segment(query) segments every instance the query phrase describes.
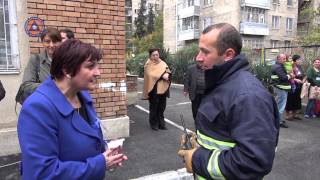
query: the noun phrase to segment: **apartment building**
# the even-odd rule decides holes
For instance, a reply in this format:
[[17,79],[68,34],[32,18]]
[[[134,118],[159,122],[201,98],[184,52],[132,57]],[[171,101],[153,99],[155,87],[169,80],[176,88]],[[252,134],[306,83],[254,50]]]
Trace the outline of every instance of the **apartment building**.
[[[320,29],[320,17],[318,16],[314,17],[311,15],[312,11],[313,11],[317,10],[319,14],[320,6],[320,0],[299,0],[299,13],[297,26],[297,30],[298,36],[303,36],[309,33],[312,27],[319,27]],[[308,11],[307,13],[305,12]]]
[[38,53],[42,48],[42,44],[36,34],[44,30],[44,26],[54,27],[60,29],[65,28],[69,28],[75,33],[75,37],[85,42],[92,44],[103,51],[103,58],[100,62],[101,75],[98,81],[100,87],[93,92],[91,92],[98,116],[100,118],[104,133],[106,133],[108,138],[124,137],[129,135],[129,117],[127,116],[126,93],[125,40],[125,0],[114,0],[110,1],[92,0],[76,0],[72,1],[66,0],[0,0],[0,78],[6,90],[6,96],[0,103],[0,113],[2,117],[0,121],[0,156],[19,152],[19,148],[17,140],[16,127],[18,115],[21,106],[17,104],[17,114],[15,111],[15,96],[18,90],[23,75],[23,71],[32,53]]
[[[131,41],[133,37],[133,33],[135,29],[135,27],[134,22],[138,15],[140,7],[141,0],[125,0],[126,11],[125,16],[126,14],[126,48],[127,52],[131,52],[133,47],[132,46]],[[146,16],[148,14],[149,8],[153,8],[153,12],[157,15],[162,12],[163,8],[163,0],[144,0],[145,5],[146,9],[145,14]]]
[[[164,22],[166,22],[164,26],[164,41],[165,47],[170,49],[173,52],[187,44],[197,42],[203,29],[212,24],[223,22],[230,23],[238,29],[242,36],[243,44],[244,48],[252,49],[253,48],[272,47],[285,46],[290,45],[296,39],[296,34],[298,7],[298,0],[287,0],[283,1],[277,0],[225,0],[221,1],[215,0],[176,0],[176,3],[164,3]],[[171,33],[174,29],[175,33]]]

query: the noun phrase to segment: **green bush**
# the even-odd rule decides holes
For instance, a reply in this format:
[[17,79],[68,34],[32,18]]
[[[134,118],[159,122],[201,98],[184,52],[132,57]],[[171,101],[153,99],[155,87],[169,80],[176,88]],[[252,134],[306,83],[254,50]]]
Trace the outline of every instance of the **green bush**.
[[195,62],[195,58],[198,52],[198,45],[196,44],[190,44],[177,51],[175,55],[173,56],[172,63],[170,67],[172,71],[172,76],[173,82],[178,83],[183,83],[184,79],[184,74],[187,70],[187,67]]
[[143,77],[144,65],[148,57],[148,53],[146,52],[142,53],[141,53],[132,58],[127,60],[126,62],[126,66],[127,70],[130,74],[138,75],[139,77]]
[[252,72],[262,83],[271,93],[272,91],[272,82],[271,77],[272,73],[271,68],[273,67],[269,65],[259,64],[251,64]]
[[[194,59],[198,52],[198,48],[197,44],[192,44],[187,46],[186,46],[178,51],[175,55],[170,55],[170,53],[168,49],[160,48],[160,58],[167,63],[172,73],[172,78],[173,82],[178,83],[183,83],[184,77],[184,73],[186,72],[188,65],[192,64],[194,63]],[[126,62],[127,67],[127,71],[140,77],[143,77],[144,65],[146,61],[148,58],[148,52],[143,52],[130,59],[129,58]]]

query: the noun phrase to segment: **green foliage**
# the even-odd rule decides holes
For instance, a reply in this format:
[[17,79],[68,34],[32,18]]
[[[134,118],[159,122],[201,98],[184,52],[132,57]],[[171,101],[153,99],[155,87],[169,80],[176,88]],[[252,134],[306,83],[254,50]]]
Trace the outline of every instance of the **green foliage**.
[[[186,72],[188,65],[194,63],[194,59],[198,51],[198,47],[195,43],[190,45],[186,46],[178,51],[175,55],[170,55],[169,51],[168,49],[160,48],[160,58],[167,63],[172,73],[172,78],[173,82],[178,83],[183,83],[184,77],[184,73]],[[138,75],[139,77],[143,77],[143,73],[144,69],[143,68],[145,63],[148,58],[148,52],[146,51],[144,52],[139,54],[133,58],[127,60],[127,71],[128,71],[132,74]]]
[[148,17],[147,15],[148,20],[147,29],[147,33],[150,34],[154,31],[155,27],[155,23],[154,18],[155,20],[155,15],[153,11],[153,7],[154,6],[150,5],[148,11]]
[[271,77],[272,73],[271,68],[273,67],[269,65],[259,64],[251,64],[252,72],[262,83],[271,93],[272,91],[272,82]]
[[151,48],[162,48],[163,46],[163,17],[164,16],[160,15],[156,17],[155,22],[155,31],[150,34],[143,37],[139,39],[140,38],[137,38],[133,39],[134,53],[135,54],[139,54],[144,52]]
[[305,36],[303,36],[300,40],[300,42],[304,45],[311,45],[320,44],[320,28],[316,27],[314,27],[310,30],[309,30],[308,34]]
[[135,20],[134,23],[136,27],[135,37],[139,39],[140,39],[146,35],[147,34],[145,24],[145,22],[147,18],[145,15],[146,10],[145,3],[146,5],[146,0],[141,0],[140,3],[140,7],[138,12],[138,16]]
[[172,63],[170,67],[172,71],[172,78],[174,82],[179,83],[183,83],[184,78],[184,74],[187,70],[187,67],[195,62],[194,60],[198,52],[198,45],[196,44],[190,44],[177,51],[175,55],[173,57]]
[[130,72],[130,74],[138,75],[139,77],[143,77],[144,65],[146,61],[148,58],[148,53],[146,52],[142,52],[144,53],[139,54],[132,58],[127,60],[126,63],[126,67],[128,72]]
[[319,21],[320,13],[320,8],[314,9],[312,8],[314,7],[307,7],[302,10],[299,15],[300,15],[300,19],[306,20],[306,21],[310,22],[310,24],[307,35],[305,36],[303,36],[298,39],[299,43],[305,45],[309,45],[320,44],[320,28],[316,25],[314,25],[314,22]]

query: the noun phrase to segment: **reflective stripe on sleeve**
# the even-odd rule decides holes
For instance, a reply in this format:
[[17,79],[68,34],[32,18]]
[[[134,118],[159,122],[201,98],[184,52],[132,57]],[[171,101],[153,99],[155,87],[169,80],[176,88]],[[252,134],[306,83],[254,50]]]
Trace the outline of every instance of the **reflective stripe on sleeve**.
[[208,163],[207,169],[211,177],[216,180],[224,180],[225,178],[222,174],[218,164],[218,158],[221,152],[220,150],[215,150],[213,151]]
[[200,145],[207,149],[212,150],[227,150],[235,146],[237,144],[230,142],[220,141],[212,138],[200,133],[201,132],[197,131],[197,140]]

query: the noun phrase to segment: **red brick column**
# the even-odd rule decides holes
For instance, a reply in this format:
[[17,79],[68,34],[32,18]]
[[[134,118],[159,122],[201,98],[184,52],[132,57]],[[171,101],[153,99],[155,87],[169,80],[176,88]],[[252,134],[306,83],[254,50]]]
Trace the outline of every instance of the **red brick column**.
[[[76,38],[80,39],[85,42],[90,43],[99,48],[103,49],[104,54],[103,59],[100,64],[101,76],[98,83],[116,83],[114,88],[100,88],[93,92],[92,95],[98,115],[102,119],[113,118],[125,115],[127,114],[126,103],[126,93],[120,90],[121,82],[126,82],[125,51],[125,0],[75,0],[71,1],[65,0],[27,0],[28,13],[30,17],[35,16],[45,20],[45,26],[55,27],[59,29],[68,28],[74,31]],[[42,46],[38,39],[39,38],[30,38],[30,43],[31,53],[38,53]]]

